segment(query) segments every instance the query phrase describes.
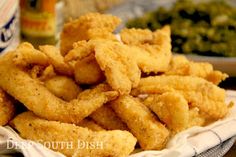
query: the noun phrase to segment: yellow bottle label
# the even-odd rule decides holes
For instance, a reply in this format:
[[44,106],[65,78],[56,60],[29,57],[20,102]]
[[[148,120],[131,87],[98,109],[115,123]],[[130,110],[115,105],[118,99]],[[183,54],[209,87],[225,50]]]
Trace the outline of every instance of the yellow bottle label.
[[21,33],[28,36],[35,37],[46,37],[55,36],[56,27],[55,18],[55,0],[21,0],[21,19],[20,17],[21,23]]

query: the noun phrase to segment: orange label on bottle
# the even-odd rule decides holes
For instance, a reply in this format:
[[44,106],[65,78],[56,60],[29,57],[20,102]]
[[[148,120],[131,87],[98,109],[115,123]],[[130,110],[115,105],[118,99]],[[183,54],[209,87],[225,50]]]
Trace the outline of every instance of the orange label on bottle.
[[56,29],[55,16],[55,4],[56,0],[21,0],[21,27],[21,33],[29,36],[36,37],[45,37],[54,36],[55,34]]

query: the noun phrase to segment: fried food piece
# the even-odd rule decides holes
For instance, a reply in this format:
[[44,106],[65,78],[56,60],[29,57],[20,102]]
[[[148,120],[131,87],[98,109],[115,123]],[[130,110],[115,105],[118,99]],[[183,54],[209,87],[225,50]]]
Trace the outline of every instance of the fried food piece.
[[14,64],[25,67],[32,64],[40,65],[45,66],[49,65],[49,58],[44,54],[41,51],[34,49],[33,45],[29,44],[31,43],[23,42],[25,43],[20,44],[15,51],[13,58],[13,60]]
[[73,49],[72,49],[66,54],[64,58],[66,62],[68,62],[74,60],[79,60],[84,58],[88,56],[92,53],[94,52],[94,45],[92,41],[91,40],[87,42],[88,41],[82,40],[81,41],[75,42],[73,45]]
[[85,58],[81,60],[77,60],[77,61],[74,68],[74,73],[75,79],[78,84],[95,84],[103,82],[105,79],[105,77],[96,60],[95,59],[94,54],[89,55],[91,56],[85,57]]
[[62,55],[65,56],[68,52],[68,51],[72,49],[72,44],[75,42],[82,40],[87,40],[97,38],[116,40],[116,38],[112,33],[119,24],[120,24],[121,20],[117,17],[110,15],[105,15],[97,13],[91,13],[81,16],[76,20],[70,22],[64,25],[61,35],[61,39],[60,48]]
[[207,121],[206,117],[203,116],[203,114],[201,114],[199,109],[196,107],[191,107],[189,111],[189,119],[188,128],[195,126],[203,126],[205,125]]
[[98,109],[89,116],[90,117],[96,122],[104,128],[108,130],[128,130],[127,125],[123,123],[113,110],[108,106],[110,104],[105,104],[107,105],[104,105]]
[[61,55],[59,50],[54,46],[49,45],[45,45],[43,46],[39,46],[39,48],[49,59],[50,64],[52,64],[55,69],[58,73],[70,76],[74,75],[73,74],[73,69],[69,64],[65,62],[63,56]]
[[32,69],[29,70],[29,75],[30,73],[31,78],[41,80],[39,81],[44,81],[49,79],[57,75],[54,70],[53,66],[51,65],[47,66],[46,68],[42,66],[38,65],[34,65],[32,68]]
[[165,127],[165,126],[158,121],[147,107],[136,99],[130,96],[121,96],[116,100],[112,102],[111,101],[111,105],[114,110],[117,114],[127,125],[130,130],[138,140],[139,143],[142,149],[147,150],[159,150],[164,148],[168,140],[169,136],[169,132]]
[[56,76],[52,78],[45,81],[45,87],[52,93],[56,96],[66,101],[69,101],[77,98],[78,94],[83,90],[70,78],[65,76]]
[[141,75],[141,73],[136,63],[127,53],[129,52],[130,48],[122,43],[110,41],[106,41],[95,46],[95,57],[100,67],[105,73],[105,75],[107,79],[108,84],[115,90],[119,91],[120,94],[128,94],[131,90],[131,88],[135,87],[138,85]]
[[82,120],[78,125],[78,126],[87,128],[93,131],[105,131],[105,129],[104,129],[99,125],[95,123],[92,119],[90,119],[86,118]]
[[[134,149],[136,142],[136,138],[130,133],[126,131],[121,131],[117,130],[111,131],[100,131],[96,132],[80,127],[70,124],[53,121],[49,121],[39,118],[30,112],[26,112],[17,116],[12,122],[13,127],[19,132],[21,137],[39,142],[43,144],[46,142],[57,143],[58,147],[49,147],[49,148],[62,153],[68,156],[82,157],[89,156],[103,157],[105,156],[120,157],[124,157],[129,155]],[[85,143],[90,145],[87,147],[83,147],[84,142]],[[90,146],[93,144],[94,147]]]
[[6,125],[13,117],[15,113],[15,108],[13,104],[13,102],[5,92],[0,88],[0,126]]
[[50,65],[44,69],[39,78],[39,80],[44,81],[50,79],[55,76],[57,75],[54,70],[53,66],[51,65]]
[[92,55],[90,54],[95,53],[95,46],[99,44],[108,41],[104,39],[91,39],[93,40],[86,41],[84,40],[76,42],[73,45],[73,49],[70,50],[65,56],[65,58],[64,56],[66,62],[69,62],[73,60],[80,60],[86,57]]
[[153,32],[151,30],[147,29],[137,29],[133,28],[129,29],[126,28],[122,30],[121,31],[120,33],[121,39],[125,44],[130,45],[136,45],[150,43],[153,39]]
[[44,67],[39,65],[35,65],[32,67],[33,68],[29,70],[29,72],[30,76],[34,79],[38,79],[41,74],[44,70]]
[[202,78],[191,76],[179,76],[173,75],[169,76],[163,75],[161,76],[156,76],[152,77],[142,78],[138,87],[132,91],[133,96],[134,95],[143,94],[161,94],[165,92],[173,91],[177,91],[181,93],[192,107],[198,107],[201,112],[205,113],[211,118],[216,120],[222,118],[227,114],[229,109],[225,102],[225,90],[220,88],[214,84],[205,80]]
[[180,93],[174,92],[167,92],[160,95],[151,95],[146,98],[143,103],[155,113],[162,122],[164,122],[171,131],[176,133],[181,131],[187,128],[189,123],[189,108],[188,103],[185,99]]
[[147,73],[154,72],[154,73],[161,72],[168,70],[169,63],[171,59],[172,54],[171,51],[170,27],[168,26],[163,27],[163,28],[152,33],[151,31],[131,28],[133,29],[125,29],[121,31],[120,36],[121,34],[121,39],[124,43],[129,45],[136,46],[133,51],[129,51],[126,53],[129,53],[137,62],[139,67],[143,72]]
[[221,81],[225,80],[228,76],[228,75],[219,71],[217,71],[213,70],[213,66],[211,64],[204,62],[197,62],[189,61],[185,56],[179,55],[173,57],[170,64],[169,69],[167,72],[164,73],[167,75],[173,75],[192,76],[196,76],[201,77],[215,84],[219,84]]
[[[89,115],[94,111],[109,101],[114,99],[118,96],[118,92],[109,90],[108,85],[103,84],[98,86],[93,89],[86,90],[79,94],[80,95],[78,99],[75,99],[69,102],[66,102],[52,94],[42,83],[37,80],[31,78],[26,72],[19,68],[15,66],[12,62],[12,57],[13,53],[8,53],[0,58],[0,85],[5,91],[25,105],[28,109],[32,111],[37,115],[46,119],[51,120],[55,120],[63,122],[72,123],[76,124]],[[83,93],[87,93],[85,97]]]

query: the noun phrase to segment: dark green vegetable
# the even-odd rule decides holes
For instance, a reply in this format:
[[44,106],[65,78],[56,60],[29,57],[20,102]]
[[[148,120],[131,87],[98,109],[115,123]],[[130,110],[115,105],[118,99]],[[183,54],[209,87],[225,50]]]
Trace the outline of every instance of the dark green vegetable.
[[201,55],[212,56],[219,56],[236,57],[236,9],[228,4],[223,0],[213,0],[209,2],[195,3],[190,0],[178,0],[170,9],[166,9],[162,7],[158,8],[156,11],[148,13],[142,17],[128,21],[127,26],[129,28],[133,27],[138,28],[148,28],[152,30],[156,30],[164,25],[170,24],[172,31],[172,48],[174,52],[183,53],[193,53]]

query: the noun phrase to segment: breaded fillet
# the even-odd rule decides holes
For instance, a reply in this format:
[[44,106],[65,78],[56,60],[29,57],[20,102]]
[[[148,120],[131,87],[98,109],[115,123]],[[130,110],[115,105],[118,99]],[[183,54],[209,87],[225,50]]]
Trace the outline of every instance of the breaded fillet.
[[207,114],[210,118],[215,119],[223,118],[228,112],[229,108],[227,106],[225,102],[225,90],[219,87],[212,83],[207,81],[202,78],[191,76],[181,76],[173,75],[169,76],[163,75],[161,76],[156,76],[144,78],[141,79],[139,86],[135,89],[133,89],[132,93],[133,95],[144,94],[144,93],[149,94],[161,94],[167,92],[173,91],[177,91],[181,93],[191,106],[199,108],[200,111]]
[[87,128],[93,131],[105,131],[105,129],[103,128],[94,121],[92,119],[86,118],[84,119],[76,125],[78,125],[78,126],[82,127]]
[[14,55],[14,52],[7,54],[0,59],[0,85],[5,91],[25,105],[28,109],[32,111],[37,115],[46,119],[51,120],[56,120],[64,122],[73,123],[77,123],[86,117],[105,103],[116,98],[118,94],[116,91],[112,91],[107,87],[105,87],[109,85],[101,85],[93,89],[89,89],[84,91],[80,94],[86,93],[87,96],[80,97],[69,102],[64,101],[53,94],[37,80],[31,78],[26,72],[19,68],[15,66],[12,62],[12,55]]
[[105,41],[107,42],[100,43],[95,46],[95,57],[100,67],[105,73],[106,78],[109,85],[115,90],[119,91],[120,94],[129,94],[132,88],[136,87],[138,84],[141,76],[141,72],[138,67],[136,61],[129,56],[128,53],[131,49],[127,46],[121,43],[117,42],[109,41]]
[[160,95],[151,95],[147,97],[148,98],[144,100],[144,104],[152,110],[158,117],[161,121],[165,123],[170,130],[176,133],[181,131],[185,129],[189,126],[189,108],[188,103],[185,99],[180,93],[176,92],[167,92]]
[[184,56],[179,55],[177,56],[173,56],[169,68],[167,72],[164,73],[167,75],[171,75],[190,76],[196,76],[201,77],[215,84],[219,84],[221,81],[225,80],[228,76],[228,75],[219,71],[217,71],[213,70],[213,66],[209,63],[205,62],[194,62],[189,60]]
[[160,150],[164,148],[169,138],[169,132],[162,123],[159,122],[147,107],[136,99],[130,96],[121,96],[116,100],[112,102],[111,101],[111,105],[114,110],[117,114],[127,125],[130,130],[138,140],[139,143],[142,149],[147,150]]
[[0,88],[0,126],[6,125],[13,117],[15,113],[15,108],[13,104],[13,102],[5,92]]
[[110,108],[109,104],[106,104],[104,105],[92,113],[89,117],[90,117],[100,125],[106,129],[109,130],[128,130],[127,125],[123,123],[113,110]]
[[129,29],[125,29],[121,31],[120,36],[121,34],[121,39],[124,43],[134,47],[132,51],[128,51],[127,53],[131,55],[136,61],[139,67],[143,72],[147,73],[154,72],[154,73],[167,71],[172,54],[171,51],[170,26],[166,26],[161,29],[154,32],[152,32],[148,30],[134,29],[135,28]]
[[[26,112],[19,115],[12,121],[12,125],[19,133],[21,137],[32,140],[37,141],[44,145],[46,142],[50,142],[49,148],[62,153],[69,157],[73,156],[76,157],[86,157],[84,156],[93,157],[106,157],[110,156],[115,157],[125,157],[129,155],[134,149],[136,142],[136,138],[130,133],[126,131],[121,131],[117,130],[113,131],[102,131],[96,132],[89,130],[86,128],[79,127],[72,124],[63,123],[54,121],[48,121],[40,118],[30,112]],[[56,147],[51,147],[56,143]]]
[[61,35],[61,39],[60,48],[62,55],[65,56],[72,47],[73,43],[82,40],[86,40],[99,38],[103,38],[107,39],[116,40],[116,37],[112,33],[119,24],[120,24],[121,20],[117,17],[110,15],[104,15],[97,13],[90,13],[85,15],[81,16],[76,20],[70,22],[64,25]]

